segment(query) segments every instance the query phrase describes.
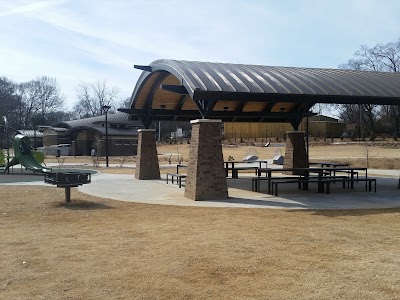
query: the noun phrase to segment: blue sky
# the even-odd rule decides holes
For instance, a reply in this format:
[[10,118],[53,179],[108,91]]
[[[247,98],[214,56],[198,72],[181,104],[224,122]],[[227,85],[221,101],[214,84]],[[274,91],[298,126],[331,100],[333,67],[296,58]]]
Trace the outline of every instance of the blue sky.
[[130,96],[140,74],[139,70],[132,69],[134,64],[148,64],[157,59],[165,58],[204,61],[286,66],[334,68],[347,61],[362,44],[373,46],[379,43],[396,42],[400,37],[400,1],[396,0],[280,0],[212,0],[193,1],[189,0],[109,0],[50,0],[44,1],[0,0],[0,74],[18,82],[30,80],[43,75],[56,77],[66,100],[66,108],[71,109],[76,100],[75,90],[80,82],[106,81],[111,86],[120,87],[119,97],[123,99]]

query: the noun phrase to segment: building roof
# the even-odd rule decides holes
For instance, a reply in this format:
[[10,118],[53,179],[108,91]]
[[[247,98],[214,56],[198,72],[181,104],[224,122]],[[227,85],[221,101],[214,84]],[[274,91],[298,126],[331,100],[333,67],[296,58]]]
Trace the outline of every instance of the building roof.
[[[21,130],[17,130],[19,134],[21,134],[30,138],[34,138],[35,136],[35,130],[19,129]],[[43,132],[42,132],[38,130],[36,130],[36,138],[43,138]]]
[[[92,117],[79,119],[75,120],[59,122],[57,125],[61,124],[70,128],[81,126],[87,126],[100,125],[101,127],[101,124],[105,123],[105,115],[101,115],[101,116]],[[133,125],[136,126],[141,126],[141,124],[136,121],[129,120],[129,118],[126,114],[118,112],[119,113],[109,114],[107,116],[107,122],[110,124]]]
[[[137,129],[143,127],[142,122],[135,120],[130,120],[127,114],[118,112],[118,113],[111,114],[107,115],[108,131],[108,135],[115,136],[130,136],[137,135]],[[54,125],[59,126],[66,128],[70,132],[75,132],[85,130],[94,130],[98,132],[102,135],[104,135],[106,130],[105,125],[105,115],[101,115],[103,116],[99,116],[69,121],[63,121]],[[129,128],[117,128],[110,126],[124,125]]]
[[152,120],[188,120],[198,118],[217,118],[226,121],[289,122],[293,125],[298,124],[304,116],[309,115],[308,111],[315,103],[351,103],[400,104],[400,73],[393,73],[331,69],[301,68],[202,62],[163,59],[152,62],[149,66],[134,66],[143,71],[135,87],[131,98],[130,109],[123,109],[119,110],[131,114],[131,118],[140,118],[147,127]]
[[64,132],[68,131],[68,128],[60,127],[46,127],[48,128],[44,128],[44,130],[51,130],[59,132]]

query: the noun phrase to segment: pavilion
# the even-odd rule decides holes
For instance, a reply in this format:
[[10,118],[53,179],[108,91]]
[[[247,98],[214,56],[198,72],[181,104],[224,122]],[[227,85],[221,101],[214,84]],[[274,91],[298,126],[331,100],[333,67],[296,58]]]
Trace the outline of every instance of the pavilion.
[[400,105],[400,73],[395,73],[334,69],[302,68],[186,61],[163,59],[154,61],[149,65],[134,65],[143,71],[134,89],[129,108],[119,110],[129,114],[131,119],[140,119],[145,128],[139,131],[138,162],[135,176],[139,179],[159,179],[160,175],[155,141],[154,130],[149,129],[152,120],[191,121],[193,128],[186,184],[185,197],[195,200],[222,199],[228,198],[227,185],[223,163],[222,148],[220,142],[220,122],[289,122],[292,126],[294,131],[287,132],[288,140],[285,157],[285,167],[308,167],[308,157],[305,149],[304,132],[297,131],[303,118],[315,115],[309,110],[317,103],[359,104]]

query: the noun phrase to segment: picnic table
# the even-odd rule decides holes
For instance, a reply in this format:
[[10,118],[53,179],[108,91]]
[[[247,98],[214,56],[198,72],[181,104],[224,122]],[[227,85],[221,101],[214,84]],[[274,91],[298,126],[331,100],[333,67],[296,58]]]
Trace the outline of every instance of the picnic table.
[[[255,160],[251,161],[247,160],[237,161],[231,160],[233,161],[224,161],[226,176],[227,178],[230,170],[232,178],[238,178],[238,171],[241,170],[254,170],[256,174],[256,175],[260,175],[258,169],[263,169],[261,164],[265,164],[265,168],[267,168],[268,162],[267,160]],[[239,166],[236,164],[249,164],[251,163],[255,164],[258,163],[258,166],[242,166],[244,165]]]
[[327,167],[350,167],[350,164],[346,163],[339,163],[333,162],[323,161],[321,162],[309,162],[309,165],[320,165],[322,168]]
[[[266,173],[265,177],[258,176],[252,178],[252,191],[259,191],[261,181],[266,180],[268,185],[268,193],[271,194],[271,186],[273,180],[278,180],[285,179],[289,183],[293,183],[297,182],[303,184],[303,189],[308,190],[308,183],[313,182],[317,182],[318,188],[318,192],[324,193],[324,185],[329,185],[329,183],[337,181],[348,182],[351,189],[354,189],[354,181],[360,180],[363,181],[368,182],[367,168],[359,167],[343,167],[331,168],[324,167],[316,168],[313,167],[309,168],[287,168],[277,169],[267,168],[263,168],[262,171]],[[349,172],[350,178],[346,179],[341,176],[326,176],[326,172],[330,172],[331,171],[344,171]],[[281,176],[277,177],[272,176],[273,173],[281,173],[284,172],[295,172],[300,175]],[[357,175],[359,171],[365,171],[365,179],[355,179],[354,177],[357,172]],[[317,176],[310,176],[310,173],[315,173]]]
[[321,161],[323,162],[310,162],[309,165],[319,165],[323,168],[335,168],[333,169],[325,171],[331,176],[336,176],[336,172],[341,172],[349,174],[352,176],[356,175],[357,177],[357,179],[359,175],[357,170],[353,172],[350,170],[340,170],[337,168],[349,168],[350,166],[350,164],[346,163],[340,163],[325,161]]
[[176,174],[179,174],[179,169],[182,168],[186,168],[189,166],[186,164],[177,164],[176,169]]

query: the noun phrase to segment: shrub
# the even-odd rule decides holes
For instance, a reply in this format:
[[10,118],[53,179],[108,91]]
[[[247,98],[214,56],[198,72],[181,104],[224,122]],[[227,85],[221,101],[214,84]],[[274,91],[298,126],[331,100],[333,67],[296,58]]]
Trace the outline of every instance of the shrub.
[[376,138],[376,134],[373,132],[371,132],[370,137],[369,136],[370,141],[374,141]]
[[3,151],[3,150],[0,149],[0,166],[5,166],[6,160],[6,156]]
[[35,159],[39,164],[42,164],[44,161],[45,156],[44,155],[42,152],[38,151],[34,151],[32,152]]

